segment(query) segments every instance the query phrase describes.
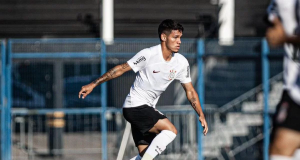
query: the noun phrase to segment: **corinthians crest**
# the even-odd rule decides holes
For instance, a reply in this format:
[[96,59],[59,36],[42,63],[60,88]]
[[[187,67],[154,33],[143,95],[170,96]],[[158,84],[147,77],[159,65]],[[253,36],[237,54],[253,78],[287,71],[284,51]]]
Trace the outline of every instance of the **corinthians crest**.
[[170,73],[168,77],[170,81],[171,80],[174,79],[176,71],[172,70],[170,70]]

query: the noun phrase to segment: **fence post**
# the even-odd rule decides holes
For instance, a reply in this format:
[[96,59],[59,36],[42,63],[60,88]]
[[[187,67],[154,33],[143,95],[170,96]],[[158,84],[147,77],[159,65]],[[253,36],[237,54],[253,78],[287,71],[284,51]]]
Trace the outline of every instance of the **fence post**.
[[6,77],[6,49],[5,42],[3,41],[1,41],[1,159],[4,160],[5,158],[6,151],[7,147],[4,145],[6,145],[5,124],[5,109],[7,105],[6,100],[7,100],[6,93],[6,88],[7,86],[5,85]]
[[[202,59],[205,52],[204,43],[203,39],[198,39],[197,42],[197,55],[198,73],[198,79],[197,92],[198,92],[201,105],[201,106],[204,112],[204,81],[203,64],[203,59]],[[203,143],[202,139],[202,135],[203,129],[201,124],[198,119],[197,121],[198,135],[198,160],[203,160],[203,152],[202,143]]]
[[[107,127],[106,118],[107,100],[107,83],[102,83],[101,86],[101,104],[102,110],[101,123],[102,141],[102,160],[107,160]],[[102,76],[105,72],[106,74],[106,46],[103,40],[101,40],[101,74]]]
[[262,58],[261,56],[262,62],[262,76],[263,86],[264,104],[264,110],[263,114],[264,118],[264,147],[263,151],[264,156],[264,160],[269,160],[268,150],[269,144],[269,106],[268,102],[269,96],[269,59],[268,61],[269,48],[266,40],[265,37],[262,41]]
[[11,160],[12,156],[11,154],[12,150],[11,129],[11,116],[12,98],[12,42],[10,39],[8,42],[7,50],[8,49],[7,71],[7,87],[8,85],[7,91],[8,89],[7,98],[8,96],[7,101],[7,121],[6,123],[7,127],[7,149],[8,147],[7,153],[8,155],[7,160]]
[[12,89],[11,85],[12,81],[11,76],[11,65],[12,61],[11,56],[12,52],[11,47],[11,40],[8,40],[7,45],[7,57],[5,65],[6,65],[5,70],[5,79],[6,85],[5,90],[5,94],[7,98],[6,100],[6,104],[3,111],[5,115],[4,118],[4,125],[5,139],[4,143],[5,147],[5,160],[11,160],[11,117],[12,93]]

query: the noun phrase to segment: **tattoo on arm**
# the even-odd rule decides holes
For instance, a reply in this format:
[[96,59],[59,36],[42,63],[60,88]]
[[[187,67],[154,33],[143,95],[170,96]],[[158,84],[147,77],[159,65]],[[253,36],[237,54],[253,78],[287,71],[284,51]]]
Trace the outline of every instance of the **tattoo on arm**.
[[110,75],[110,77],[113,77],[114,76],[116,72],[115,68],[113,68],[109,70],[108,73],[110,74],[108,75],[107,75],[109,79],[109,76]]
[[94,81],[93,82],[94,84],[99,85],[99,84],[109,80],[113,78],[114,78],[114,77],[116,73],[116,70],[117,69],[113,68],[111,69],[103,75]]
[[191,98],[190,101],[191,104],[194,109],[195,111],[196,109],[196,105],[197,99],[195,98]]
[[129,67],[128,63],[125,63],[121,65],[122,69],[127,69],[125,68]]
[[98,85],[102,82],[100,81],[106,81],[108,78],[106,74],[103,75],[94,81],[93,82],[94,84]]
[[[199,103],[199,102],[197,98],[193,97],[190,99],[190,102],[192,106],[196,112],[199,116],[203,114],[201,109],[201,105],[200,108],[199,107],[197,108],[197,103]],[[201,104],[198,104],[198,106],[199,105]]]
[[[118,71],[119,71],[123,72],[120,70],[130,67],[128,64],[129,63],[125,63],[120,65],[119,65],[111,69],[103,75],[94,81],[92,82],[97,85],[98,85],[109,80],[117,77],[121,75],[119,74],[123,74],[119,72]],[[117,71],[118,72],[118,76],[117,73]]]

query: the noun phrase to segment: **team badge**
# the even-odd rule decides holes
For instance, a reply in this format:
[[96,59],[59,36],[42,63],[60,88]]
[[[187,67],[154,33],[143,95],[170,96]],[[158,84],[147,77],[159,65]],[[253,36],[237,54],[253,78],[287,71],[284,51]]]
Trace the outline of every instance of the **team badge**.
[[176,71],[172,70],[170,70],[170,73],[168,77],[170,81],[171,80],[174,79]]

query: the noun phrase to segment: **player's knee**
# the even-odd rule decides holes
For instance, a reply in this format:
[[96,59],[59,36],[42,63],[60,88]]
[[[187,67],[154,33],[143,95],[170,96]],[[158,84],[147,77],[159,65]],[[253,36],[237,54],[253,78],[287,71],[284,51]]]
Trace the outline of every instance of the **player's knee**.
[[291,147],[289,144],[282,140],[278,139],[272,143],[270,149],[270,154],[273,155],[278,155],[291,156],[293,153],[294,149],[292,148]]
[[168,130],[172,132],[177,135],[177,130],[176,128],[169,120],[165,119],[164,120],[160,120],[156,125],[155,128],[160,132],[164,130]]
[[175,126],[173,125],[171,126],[166,130],[168,130],[172,132],[177,135],[177,130]]
[[166,126],[160,131],[166,130],[170,131],[177,135],[177,128],[176,130],[175,126],[171,125],[167,126]]
[[285,149],[278,145],[273,144],[270,148],[270,155],[279,155],[288,156],[291,154],[288,152],[289,151]]
[[171,131],[177,135],[177,130],[174,126],[174,130]]

